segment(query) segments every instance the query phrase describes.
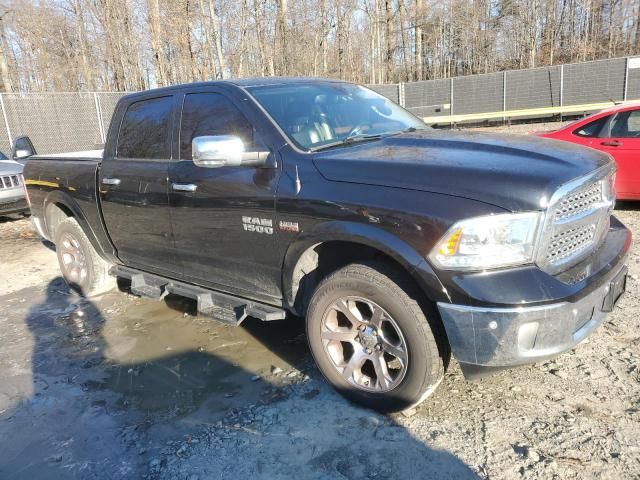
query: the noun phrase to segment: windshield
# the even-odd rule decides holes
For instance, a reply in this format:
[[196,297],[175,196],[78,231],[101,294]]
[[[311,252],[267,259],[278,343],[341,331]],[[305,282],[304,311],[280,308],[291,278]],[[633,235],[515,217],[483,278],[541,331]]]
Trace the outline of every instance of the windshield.
[[428,128],[423,122],[390,100],[362,86],[347,83],[325,82],[303,84],[250,87],[249,91],[294,143],[304,149],[314,149],[360,139],[371,139],[377,136],[409,130]]

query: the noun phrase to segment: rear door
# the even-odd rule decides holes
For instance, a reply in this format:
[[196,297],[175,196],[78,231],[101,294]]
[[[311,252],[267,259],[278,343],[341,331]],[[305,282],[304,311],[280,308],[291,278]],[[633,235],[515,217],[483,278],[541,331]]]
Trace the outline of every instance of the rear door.
[[181,274],[181,265],[175,254],[168,202],[168,177],[172,156],[171,150],[176,100],[174,94],[142,99],[129,104],[118,129],[113,127],[109,135],[117,135],[117,143],[112,156],[106,155],[99,176],[99,185],[101,206],[106,226],[119,258],[124,264],[141,269],[175,277]]
[[172,165],[170,171],[170,195],[171,213],[177,251],[184,267],[184,279],[194,283],[256,299],[281,298],[280,256],[274,254],[278,238],[275,222],[275,195],[280,169],[275,167],[228,166],[216,168],[199,167],[193,164],[191,150],[193,137],[211,135],[233,135],[241,138],[247,151],[269,151],[272,159],[275,153],[263,141],[264,137],[249,118],[254,118],[243,104],[221,89],[208,88],[187,92],[183,98],[181,122],[179,126],[179,160]]
[[619,197],[624,198],[640,197],[640,110],[627,110],[617,113],[610,123],[610,127],[600,138],[594,139],[593,147],[611,154],[614,158],[618,168],[616,180],[616,189]]

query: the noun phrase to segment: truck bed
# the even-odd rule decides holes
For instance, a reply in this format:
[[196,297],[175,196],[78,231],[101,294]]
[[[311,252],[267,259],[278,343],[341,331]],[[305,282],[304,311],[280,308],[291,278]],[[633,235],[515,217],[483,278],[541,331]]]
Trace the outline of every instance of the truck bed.
[[90,160],[96,160],[100,161],[102,159],[104,150],[100,149],[101,150],[91,150],[68,152],[55,154],[37,155],[30,158],[30,159],[41,160],[53,159],[58,160],[70,159],[73,160],[81,160],[85,159]]
[[24,178],[31,204],[31,210],[33,218],[42,234],[47,238],[51,239],[47,227],[45,205],[64,205],[78,220],[82,227],[92,234],[88,237],[96,243],[96,247],[109,251],[110,247],[98,208],[97,175],[98,169],[102,159],[102,150],[83,151],[34,156],[29,158],[24,170]]

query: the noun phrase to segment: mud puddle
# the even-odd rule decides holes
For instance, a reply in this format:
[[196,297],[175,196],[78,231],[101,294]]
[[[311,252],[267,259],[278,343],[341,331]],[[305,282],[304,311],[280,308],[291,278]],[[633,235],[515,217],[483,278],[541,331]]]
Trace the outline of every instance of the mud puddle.
[[[146,470],[149,459],[170,442],[180,441],[197,425],[208,425],[222,418],[235,408],[269,404],[287,397],[286,387],[301,381],[310,362],[302,320],[295,319],[269,324],[250,319],[240,328],[228,327],[208,318],[194,315],[195,303],[184,299],[169,297],[164,302],[142,299],[117,291],[90,301],[70,291],[59,277],[43,288],[31,288],[0,297],[3,329],[0,333],[0,372],[4,378],[0,386],[0,439],[13,439],[10,445],[0,451],[0,477],[6,472],[19,473],[16,478],[50,478],[64,472],[63,477],[83,477],[92,472],[99,477],[103,468],[123,475]],[[107,452],[103,462],[96,462],[96,448]]]
[[198,410],[203,419],[213,420],[236,403],[260,399],[267,387],[286,384],[286,376],[272,375],[272,371],[288,372],[308,364],[308,350],[301,322],[294,319],[278,324],[265,325],[251,318],[240,328],[221,325],[211,319],[194,315],[195,303],[180,298],[168,297],[166,303],[139,299],[120,308],[113,309],[101,333],[107,365],[105,379],[91,384],[90,389],[106,389],[122,395],[122,404],[150,412],[184,415]]

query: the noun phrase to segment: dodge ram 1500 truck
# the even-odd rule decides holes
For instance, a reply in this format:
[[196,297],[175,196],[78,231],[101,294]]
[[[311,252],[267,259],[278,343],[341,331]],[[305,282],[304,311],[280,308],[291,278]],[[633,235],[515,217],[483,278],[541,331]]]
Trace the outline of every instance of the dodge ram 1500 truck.
[[168,293],[194,298],[201,313],[237,326],[248,316],[268,321],[284,318],[287,312],[305,318],[310,350],[322,374],[339,391],[353,400],[382,411],[400,410],[423,400],[439,385],[452,353],[468,378],[545,359],[574,347],[601,323],[625,289],[625,261],[632,234],[611,214],[614,203],[614,164],[608,155],[575,145],[533,137],[433,130],[404,109],[360,85],[320,79],[268,78],[190,84],[132,94],[121,98],[112,118],[104,151],[32,157],[24,169],[34,222],[41,235],[55,243],[61,270],[67,281],[88,296],[113,288],[115,276],[130,279],[132,293],[160,298]]

